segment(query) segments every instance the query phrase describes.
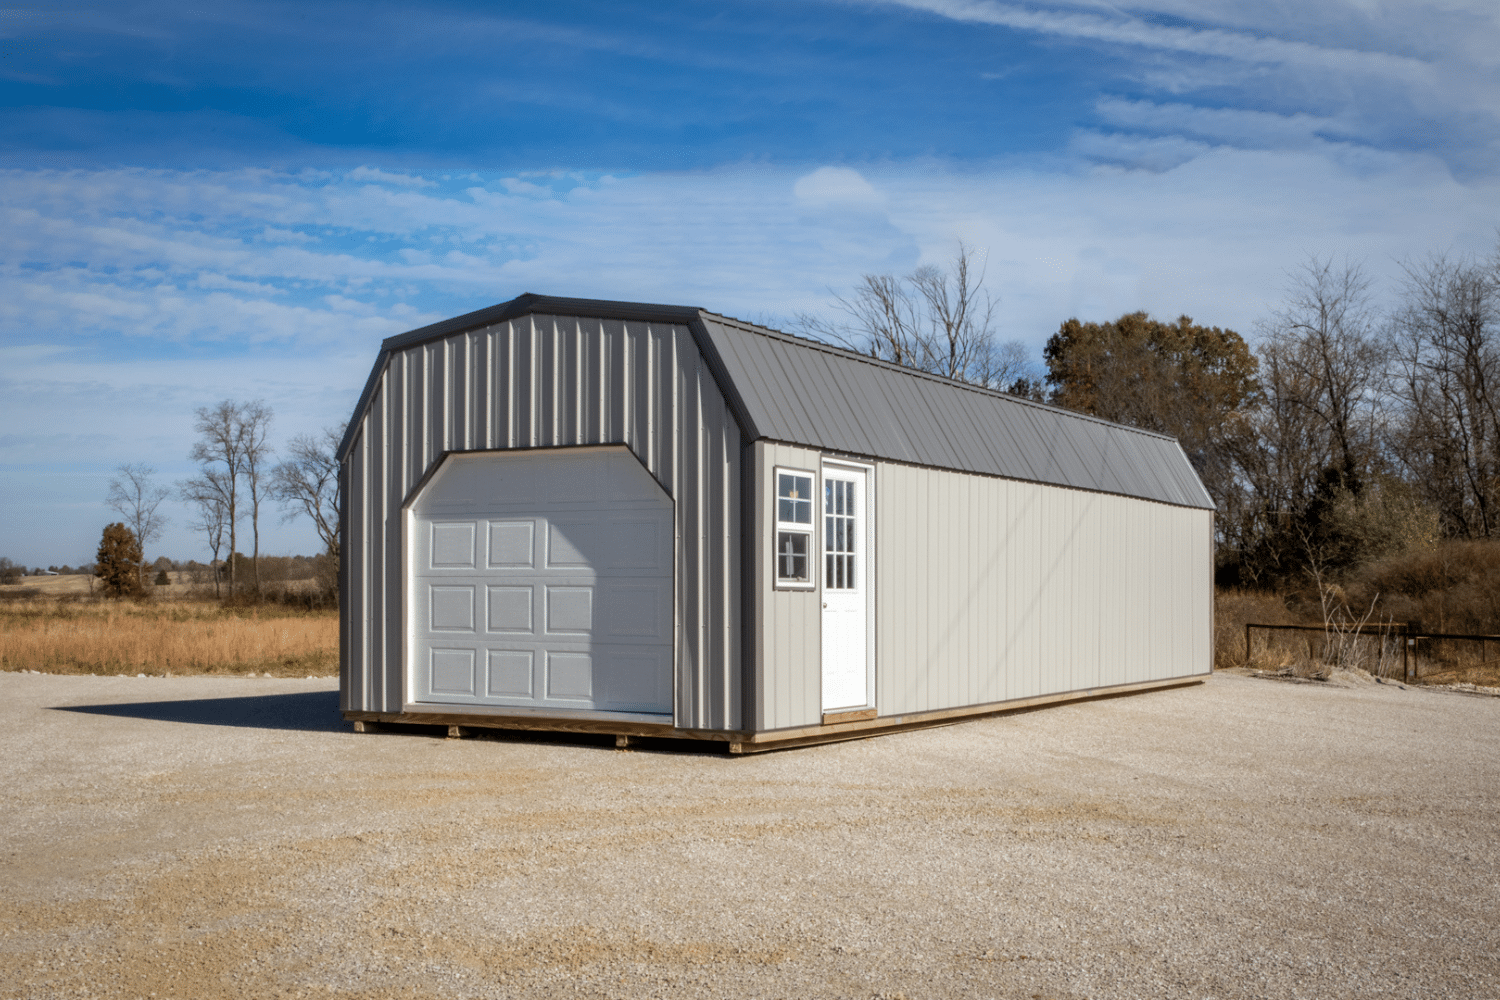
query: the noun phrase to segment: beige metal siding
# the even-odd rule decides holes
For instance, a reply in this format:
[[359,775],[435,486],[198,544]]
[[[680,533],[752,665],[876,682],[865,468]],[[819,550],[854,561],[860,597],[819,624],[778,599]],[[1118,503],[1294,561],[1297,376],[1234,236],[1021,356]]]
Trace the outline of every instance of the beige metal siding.
[[882,717],[1206,673],[1209,668],[1211,629],[1211,511],[1036,484],[885,463],[877,469],[876,703]]
[[[818,724],[821,717],[821,600],[818,590],[775,590],[774,585],[774,470],[777,466],[820,472],[821,455],[817,451],[758,441],[751,446],[754,481],[752,512],[755,556],[747,577],[753,580],[754,608],[753,670],[751,723],[757,731]],[[815,530],[813,560],[819,562],[820,535]]]
[[350,554],[343,622],[343,708],[396,713],[403,709],[402,506],[446,451],[626,444],[674,500],[676,536],[676,725],[686,728],[735,729],[743,725],[739,665],[740,579],[732,570],[739,545],[740,433],[686,325],[530,315],[391,351],[354,433],[345,468],[349,483],[346,551]]

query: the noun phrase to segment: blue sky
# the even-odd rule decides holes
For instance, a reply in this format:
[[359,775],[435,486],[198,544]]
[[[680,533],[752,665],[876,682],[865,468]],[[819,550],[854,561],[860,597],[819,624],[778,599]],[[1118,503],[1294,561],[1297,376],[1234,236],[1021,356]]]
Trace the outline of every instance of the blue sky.
[[[168,483],[191,474],[192,411],[225,398],[264,399],[275,411],[274,442],[346,418],[383,336],[529,292],[690,304],[773,324],[826,307],[862,275],[946,260],[960,239],[983,250],[1005,337],[1039,347],[1065,318],[1104,320],[1138,308],[1253,333],[1281,296],[1287,270],[1310,252],[1362,260],[1388,298],[1405,260],[1436,250],[1489,255],[1500,224],[1500,13],[1492,2],[1035,2],[915,0],[897,3],[212,4],[41,5],[0,11],[0,532],[0,554],[31,565],[88,560],[110,515],[101,502],[113,467],[148,461]],[[279,525],[273,512],[262,536],[269,553],[313,552],[317,542],[305,522]],[[169,532],[149,555],[206,558],[175,507]]]

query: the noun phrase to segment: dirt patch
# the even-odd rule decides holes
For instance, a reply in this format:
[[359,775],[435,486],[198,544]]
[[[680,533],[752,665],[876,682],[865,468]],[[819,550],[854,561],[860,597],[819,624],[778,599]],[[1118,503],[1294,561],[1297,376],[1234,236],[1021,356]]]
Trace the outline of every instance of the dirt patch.
[[0,824],[0,997],[991,997],[1468,997],[1500,995],[1500,964],[1490,940],[1500,909],[1493,887],[1500,872],[1500,702],[1377,685],[1273,684],[1219,674],[1205,685],[868,740],[747,758],[612,750],[579,741],[456,740],[348,732],[327,682],[220,678],[107,678],[0,674],[0,753],[5,779]]

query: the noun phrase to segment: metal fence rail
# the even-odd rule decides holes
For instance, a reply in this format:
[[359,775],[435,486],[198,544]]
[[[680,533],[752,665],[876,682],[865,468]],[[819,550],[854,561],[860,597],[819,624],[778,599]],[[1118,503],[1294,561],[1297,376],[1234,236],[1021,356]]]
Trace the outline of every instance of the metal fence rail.
[[1482,643],[1500,643],[1500,635],[1484,635],[1429,632],[1415,628],[1409,623],[1386,623],[1346,625],[1339,624],[1317,625],[1279,625],[1247,623],[1245,627],[1246,641],[1246,662],[1250,660],[1252,653],[1251,634],[1254,629],[1273,631],[1299,631],[1326,634],[1343,634],[1366,635],[1378,638],[1400,638],[1402,650],[1402,681],[1409,684],[1412,679],[1412,662],[1419,641],[1474,641]]

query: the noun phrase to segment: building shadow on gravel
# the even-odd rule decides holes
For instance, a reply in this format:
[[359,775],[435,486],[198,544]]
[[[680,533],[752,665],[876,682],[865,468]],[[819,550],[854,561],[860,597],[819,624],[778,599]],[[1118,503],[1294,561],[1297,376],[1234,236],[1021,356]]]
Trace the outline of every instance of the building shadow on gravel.
[[252,696],[88,705],[54,706],[55,710],[90,714],[202,725],[312,732],[348,731],[339,711],[337,690]]

